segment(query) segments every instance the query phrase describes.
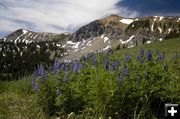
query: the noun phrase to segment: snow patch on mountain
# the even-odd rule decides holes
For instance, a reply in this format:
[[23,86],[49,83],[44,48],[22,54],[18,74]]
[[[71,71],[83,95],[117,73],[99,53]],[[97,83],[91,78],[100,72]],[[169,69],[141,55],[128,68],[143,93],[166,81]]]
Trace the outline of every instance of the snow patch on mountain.
[[29,44],[33,42],[32,40],[28,42]]
[[131,41],[134,37],[136,35],[132,35],[128,40],[124,41],[123,42],[120,38],[120,41],[122,44],[126,44]]
[[155,21],[156,21],[158,16],[153,16],[155,17],[153,23],[151,27],[151,31],[154,31],[154,27]]
[[86,48],[87,47],[83,47],[81,48],[82,50]]
[[108,41],[110,39],[108,37],[104,37],[104,43]]
[[129,46],[127,47],[129,48],[133,48],[135,46],[131,45]]
[[161,21],[165,18],[162,16],[161,16],[160,17],[159,21]]
[[17,39],[18,41],[20,37],[24,35],[24,33],[22,34],[14,40],[15,45],[17,43]]
[[21,41],[24,42],[25,42],[27,36]]
[[136,18],[135,21],[138,21],[140,19]]
[[152,42],[150,41],[145,42],[148,44],[149,44]]
[[77,44],[71,41],[67,41],[66,43],[72,45]]
[[65,48],[67,45],[68,44],[65,44],[61,47]]
[[119,21],[125,24],[130,24],[135,20],[131,19],[122,19]]
[[178,18],[177,22],[179,22],[180,20],[180,18]]
[[56,44],[57,47],[60,47],[62,45],[60,44]]
[[105,51],[107,50],[112,47],[109,45],[107,46],[102,50]]
[[36,45],[37,48],[40,48],[40,45]]
[[65,32],[64,35],[69,35],[69,33],[67,32]]
[[162,30],[159,26],[158,28],[160,32],[161,34],[162,32]]
[[22,56],[23,51],[22,53],[21,51],[20,56]]
[[25,44],[28,44],[28,40],[25,40]]
[[103,39],[105,35],[106,34],[102,34],[101,37]]
[[76,44],[71,47],[74,49],[76,49],[80,46],[78,45],[82,42],[77,42]]
[[86,41],[83,39],[83,43],[81,45],[83,46]]
[[33,38],[34,36],[35,35],[31,35],[30,38]]
[[25,34],[29,31],[23,29],[23,34]]
[[154,31],[154,21],[151,27],[151,31]]
[[33,39],[35,40],[36,39],[38,35],[35,35]]
[[164,16],[154,16],[157,21],[157,19],[158,17],[160,22],[161,21],[164,19]]
[[89,44],[93,41],[88,41],[87,46],[89,46]]
[[164,39],[160,38],[159,41],[162,41]]
[[78,49],[77,49],[72,52],[76,52],[80,50]]
[[172,29],[173,28],[169,28],[168,31],[168,33],[170,33]]

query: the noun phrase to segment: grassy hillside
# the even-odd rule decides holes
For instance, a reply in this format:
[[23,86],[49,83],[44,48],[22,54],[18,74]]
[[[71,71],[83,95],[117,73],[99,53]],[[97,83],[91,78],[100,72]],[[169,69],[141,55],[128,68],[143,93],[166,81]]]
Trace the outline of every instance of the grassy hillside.
[[[103,119],[110,118],[117,119],[121,118],[138,119],[151,119],[164,118],[164,103],[168,102],[171,103],[180,103],[180,56],[179,58],[180,50],[180,38],[178,38],[136,47],[128,49],[123,49],[119,51],[111,51],[94,55],[79,62],[75,62],[72,64],[60,64],[56,62],[50,71],[45,71],[41,64],[33,76],[25,77],[21,80],[18,81],[0,82],[0,118],[5,119],[10,119],[15,118],[22,119],[26,118],[27,119],[42,118],[42,119],[59,117],[63,119],[65,118],[72,119],[97,119],[101,117]],[[160,108],[154,108],[156,104]],[[157,54],[157,49],[159,50],[159,54]],[[144,52],[140,49],[144,48]],[[165,52],[165,56],[164,58],[163,52]],[[141,57],[137,57],[139,53]]]
[[160,42],[155,42],[151,44],[147,44],[139,46],[133,48],[125,49],[122,50],[122,53],[134,54],[134,53],[136,54],[142,47],[145,50],[149,50],[149,49],[155,52],[156,52],[157,49],[161,51],[161,52],[165,52],[168,59],[173,57],[177,51],[177,53],[180,53],[180,38],[176,38],[176,39],[165,40]]

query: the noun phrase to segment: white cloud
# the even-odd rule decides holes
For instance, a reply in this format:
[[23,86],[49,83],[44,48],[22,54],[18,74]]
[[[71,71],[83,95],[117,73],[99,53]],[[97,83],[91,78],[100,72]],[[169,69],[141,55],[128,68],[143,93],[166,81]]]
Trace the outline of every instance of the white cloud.
[[[0,3],[7,7],[1,7],[0,5],[0,21],[1,31],[13,31],[19,28],[31,29],[36,31],[45,32],[60,32],[71,31],[76,29],[83,25],[84,25],[94,20],[99,19],[105,16],[112,14],[119,14],[119,15],[132,17],[137,15],[137,13],[135,12],[130,11],[125,8],[120,8],[116,6],[117,1],[118,2],[122,0],[30,0],[23,0],[19,1],[15,0],[1,0]],[[21,22],[16,22],[13,20],[19,20],[27,22],[32,24],[33,25],[23,24],[19,23]]]

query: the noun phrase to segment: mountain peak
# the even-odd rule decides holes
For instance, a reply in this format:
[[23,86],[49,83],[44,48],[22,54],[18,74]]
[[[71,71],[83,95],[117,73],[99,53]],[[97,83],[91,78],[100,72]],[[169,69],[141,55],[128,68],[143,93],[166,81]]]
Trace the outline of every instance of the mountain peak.
[[123,17],[116,14],[112,14],[106,17],[107,18],[123,18]]
[[103,19],[106,20],[111,21],[123,19],[125,17],[119,16],[116,14],[110,14],[112,15],[108,16],[105,18]]

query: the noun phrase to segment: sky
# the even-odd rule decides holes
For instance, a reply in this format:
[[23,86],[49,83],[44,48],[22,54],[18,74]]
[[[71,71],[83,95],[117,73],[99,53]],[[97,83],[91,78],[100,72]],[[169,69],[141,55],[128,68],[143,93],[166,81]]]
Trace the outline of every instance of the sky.
[[121,16],[128,17],[132,17],[153,16],[157,15],[176,16],[180,16],[180,10],[179,6],[180,4],[180,0],[0,0],[0,38],[16,30],[21,28],[30,30],[38,32],[51,32],[55,33],[70,32],[75,32],[79,28],[86,24],[95,20],[100,19],[112,14],[117,14]]

